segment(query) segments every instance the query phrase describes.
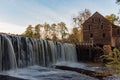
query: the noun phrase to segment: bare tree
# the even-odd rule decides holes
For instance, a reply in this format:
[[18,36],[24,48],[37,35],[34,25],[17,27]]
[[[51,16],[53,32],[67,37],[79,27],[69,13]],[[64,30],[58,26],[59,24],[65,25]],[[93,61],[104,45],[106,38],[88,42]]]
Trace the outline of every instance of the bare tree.
[[78,33],[80,37],[79,40],[81,43],[83,40],[83,28],[82,24],[91,16],[91,13],[89,9],[85,9],[84,11],[79,12],[78,16],[77,16],[73,18],[73,22],[75,23],[75,27],[79,28],[78,29]]

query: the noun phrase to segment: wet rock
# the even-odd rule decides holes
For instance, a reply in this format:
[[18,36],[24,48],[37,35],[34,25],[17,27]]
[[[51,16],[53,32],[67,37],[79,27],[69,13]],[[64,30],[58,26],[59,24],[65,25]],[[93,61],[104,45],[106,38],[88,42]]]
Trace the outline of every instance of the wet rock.
[[76,63],[66,62],[63,62],[59,63],[55,65],[57,69],[67,70],[72,71],[74,71],[84,74],[94,77],[101,79],[101,78],[106,77],[111,75],[110,72],[110,70],[106,67],[97,67],[91,66],[87,64],[83,63]]
[[0,75],[0,80],[27,80],[25,79],[17,78],[5,75]]
[[102,79],[104,80],[120,80],[120,74],[114,74],[116,75],[109,76],[105,78]]

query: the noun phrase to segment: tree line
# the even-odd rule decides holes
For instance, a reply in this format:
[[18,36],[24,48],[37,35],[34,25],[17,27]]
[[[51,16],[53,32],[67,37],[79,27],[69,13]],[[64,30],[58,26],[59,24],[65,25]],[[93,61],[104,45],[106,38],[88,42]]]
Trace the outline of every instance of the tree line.
[[66,39],[68,35],[68,30],[65,23],[63,22],[59,22],[61,23],[56,23],[50,24],[46,23],[42,24],[38,24],[33,27],[34,26],[30,25],[26,28],[26,30],[22,35],[26,37],[37,38],[37,39],[41,38],[46,39],[55,40],[56,41]]
[[85,10],[80,12],[78,15],[73,18],[74,26],[74,28],[73,26],[71,33],[68,29],[68,28],[64,22],[55,23],[51,24],[46,23],[46,22],[43,24],[38,24],[34,26],[30,25],[29,24],[25,31],[22,35],[22,36],[27,37],[41,39],[39,38],[45,39],[57,41],[66,42],[74,43],[81,42],[82,40],[82,25],[86,19],[87,20],[91,15],[91,13],[89,9],[85,9]]
[[[83,42],[83,28],[82,24],[91,16],[91,11],[88,9],[86,9],[84,10],[80,12],[79,12],[77,16],[73,17],[73,21],[74,25],[71,32],[68,29],[68,28],[64,22],[55,23],[51,24],[46,23],[46,22],[43,24],[36,24],[35,26],[29,25],[28,26],[26,29],[26,30],[22,35],[22,36],[27,37],[40,39],[40,38],[44,39],[57,41],[64,42],[74,43]],[[105,18],[109,20],[111,23],[116,24],[118,25],[120,22],[119,16],[118,16],[114,14],[108,14],[110,15],[106,15]],[[119,1],[120,0],[116,1],[119,2]]]

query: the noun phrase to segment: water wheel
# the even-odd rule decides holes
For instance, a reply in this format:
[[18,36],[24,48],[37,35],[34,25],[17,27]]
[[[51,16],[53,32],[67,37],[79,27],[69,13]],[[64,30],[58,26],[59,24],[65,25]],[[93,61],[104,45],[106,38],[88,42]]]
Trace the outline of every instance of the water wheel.
[[95,62],[101,62],[101,58],[100,58],[103,54],[104,56],[104,51],[101,47],[97,46],[95,46],[95,48],[93,50],[93,55],[92,60]]

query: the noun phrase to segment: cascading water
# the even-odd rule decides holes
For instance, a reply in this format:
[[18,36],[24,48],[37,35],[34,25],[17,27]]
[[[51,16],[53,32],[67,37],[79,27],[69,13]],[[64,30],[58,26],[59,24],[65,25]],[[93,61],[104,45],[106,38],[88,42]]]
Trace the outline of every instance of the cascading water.
[[0,63],[1,65],[0,70],[6,70],[13,69],[17,68],[17,66],[15,54],[12,44],[9,38],[5,35],[0,35]]
[[37,39],[26,38],[18,36],[10,36],[2,34],[1,36],[0,34],[0,70],[3,71],[1,70],[6,70],[13,69],[18,67],[19,68],[33,65],[37,65],[35,64],[42,66],[51,66],[56,63],[62,61],[71,61],[75,62],[77,61],[76,52],[76,46],[72,44],[56,42],[47,40]]

